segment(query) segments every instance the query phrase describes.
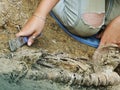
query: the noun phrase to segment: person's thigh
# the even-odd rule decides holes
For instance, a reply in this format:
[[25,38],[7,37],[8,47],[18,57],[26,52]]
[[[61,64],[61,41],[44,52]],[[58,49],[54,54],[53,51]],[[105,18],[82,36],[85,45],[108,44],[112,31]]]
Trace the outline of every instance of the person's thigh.
[[[53,10],[53,11],[55,14],[64,25],[68,28],[71,33],[82,36],[90,36],[95,34],[99,31],[101,27],[104,23],[104,17],[103,15],[102,22],[98,27],[91,26],[93,25],[89,24],[93,22],[91,21],[94,21],[94,17],[93,16],[93,20],[89,19],[88,20],[89,16],[91,16],[93,14],[98,14],[98,15],[102,13],[105,13],[105,0],[91,0],[93,1],[89,0],[60,0],[58,4],[57,4]],[[88,22],[86,21],[89,20]]]
[[80,16],[80,10],[81,0],[60,0],[56,6],[54,7],[52,11],[53,11],[55,15],[59,18],[64,25],[69,26],[73,26],[77,20]]

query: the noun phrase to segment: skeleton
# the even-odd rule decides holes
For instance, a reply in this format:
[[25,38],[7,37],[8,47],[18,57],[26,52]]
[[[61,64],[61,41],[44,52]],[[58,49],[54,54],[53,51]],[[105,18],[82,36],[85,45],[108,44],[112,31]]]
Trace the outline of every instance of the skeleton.
[[[13,82],[17,82],[20,81],[21,78],[25,78],[33,80],[45,80],[43,79],[51,80],[58,83],[63,83],[69,85],[74,85],[97,86],[105,86],[116,85],[120,83],[120,77],[114,70],[118,65],[120,62],[120,53],[119,55],[120,49],[115,45],[109,45],[111,46],[107,46],[99,48],[96,50],[94,55],[93,56],[92,60],[88,60],[84,58],[72,58],[63,53],[54,54],[50,54],[46,52],[40,51],[29,50],[29,55],[28,53],[23,53],[23,51],[22,52],[14,53],[11,58],[11,59],[18,60],[17,63],[19,62],[21,64],[19,65],[20,67],[22,63],[22,67],[21,70],[13,70],[17,72],[15,72],[11,71],[12,79]],[[34,63],[31,63],[31,65],[27,64],[29,61],[33,61],[34,59]],[[24,56],[20,57],[19,58],[19,54],[21,54]],[[28,52],[28,51],[24,51],[24,52]]]
[[[120,62],[120,57],[119,53],[120,51],[118,47],[114,45],[110,45],[112,46],[107,46],[97,49],[92,59],[94,60],[88,60],[92,62],[90,63],[89,63],[81,61],[81,59],[75,59],[67,57],[56,55],[46,55],[37,61],[37,64],[39,64],[34,66],[36,66],[40,65],[38,71],[34,71],[37,73],[39,73],[37,77],[41,77],[41,79],[47,79],[55,81],[60,82],[66,83],[72,85],[85,85],[89,86],[94,85],[94,86],[105,85],[112,85],[119,84],[120,82],[120,77],[117,73],[113,71],[118,65]],[[47,67],[47,69],[50,68],[47,72],[42,71],[43,74],[41,74],[41,70],[40,67],[42,66]],[[33,76],[35,76],[34,72],[32,76],[30,73],[30,77]],[[52,70],[53,68],[55,69],[56,67],[56,70]]]

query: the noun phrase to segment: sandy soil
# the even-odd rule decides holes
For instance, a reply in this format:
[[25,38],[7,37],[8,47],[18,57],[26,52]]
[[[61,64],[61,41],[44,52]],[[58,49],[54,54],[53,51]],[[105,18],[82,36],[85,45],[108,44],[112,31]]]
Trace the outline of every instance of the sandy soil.
[[[14,80],[15,79],[10,76],[12,76],[11,73],[15,72],[15,76],[14,74],[13,77],[17,76],[16,72],[13,70],[21,72],[19,71],[23,68],[20,66],[20,68],[15,68],[18,67],[16,63],[20,63],[16,61],[18,61],[22,60],[26,62],[31,65],[33,62],[34,64],[34,60],[29,59],[25,58],[21,58],[23,57],[21,56],[25,54],[27,57],[27,54],[33,50],[44,50],[48,52],[49,53],[63,53],[63,52],[74,58],[84,58],[88,59],[91,58],[95,50],[95,48],[85,45],[75,40],[71,37],[66,34],[56,23],[54,19],[49,16],[48,16],[45,27],[43,31],[41,36],[37,38],[37,39],[34,44],[30,47],[29,47],[26,45],[20,48],[15,52],[11,52],[9,48],[8,41],[11,39],[15,38],[15,34],[20,31],[17,29],[23,25],[23,24],[31,14],[33,10],[33,7],[29,8],[31,4],[32,5],[36,5],[37,7],[36,3],[31,3],[35,0],[29,0],[27,4],[26,3],[24,4],[28,6],[28,8],[22,7],[25,9],[19,8],[15,8],[13,7],[17,7],[16,4],[19,0],[17,1],[17,0],[14,2],[8,2],[12,4],[10,9],[10,13],[5,19],[6,22],[0,22],[0,64],[0,90],[101,90],[105,89],[106,90],[106,87],[97,88],[89,87],[73,87],[71,88],[70,86],[61,84],[59,83],[55,83],[51,81],[46,80],[42,80],[36,81],[28,79],[24,79],[21,81],[17,83],[10,80]],[[15,54],[20,52],[22,53],[20,54],[15,57],[21,60],[14,59],[16,60],[13,60],[12,58]],[[109,87],[108,90],[119,90],[119,88],[117,87]],[[22,20],[20,20],[21,16],[19,19],[15,13],[17,13],[23,16],[24,16]],[[25,16],[26,13],[24,12],[31,10],[28,15]],[[119,65],[117,69],[115,70],[118,72],[120,72]],[[31,54],[31,57],[35,59],[34,57],[35,56]],[[18,12],[18,10],[22,10],[22,13]],[[16,18],[17,19],[13,20],[15,16]],[[11,8],[13,8],[15,9],[13,11]],[[7,18],[9,17],[8,16],[12,16],[12,17]],[[6,0],[5,0],[6,2],[8,1]],[[5,25],[2,24],[6,23],[5,24]],[[26,52],[24,51],[27,50]],[[7,5],[8,3],[7,4],[4,5]],[[0,9],[1,11],[1,7]]]

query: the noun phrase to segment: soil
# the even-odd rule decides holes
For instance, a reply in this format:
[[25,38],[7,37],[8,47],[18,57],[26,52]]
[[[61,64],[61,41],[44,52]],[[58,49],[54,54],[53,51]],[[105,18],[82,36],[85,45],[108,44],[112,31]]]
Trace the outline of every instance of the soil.
[[[33,49],[33,51],[42,50],[52,54],[55,53],[64,53],[69,55],[70,57],[75,58],[81,58],[89,60],[89,58],[92,58],[92,56],[96,48],[91,47],[81,43],[75,40],[63,31],[57,24],[53,18],[49,15],[48,15],[46,23],[43,31],[41,36],[37,38],[37,39],[34,44],[30,47],[29,47],[26,45],[16,50],[18,51],[14,52],[11,52],[9,48],[8,41],[11,39],[15,38],[15,35],[28,19],[32,14],[38,3],[37,2],[40,0],[36,0],[36,2],[37,3],[32,3],[35,2],[34,0],[26,0],[28,1],[20,0],[24,2],[25,2],[21,8],[16,8],[14,7],[17,7],[15,3],[20,1],[18,0],[14,0],[13,2],[9,1],[5,0],[6,1],[0,1],[0,4],[4,6],[6,9],[6,4],[8,9],[10,7],[11,7],[9,12],[8,14],[4,13],[4,16],[0,17],[0,61],[1,62],[0,67],[0,90],[89,90],[101,90],[105,89],[112,90],[119,90],[119,88],[120,86],[108,87],[110,88],[104,87],[95,87],[97,88],[89,87],[73,87],[60,83],[56,83],[51,81],[45,80],[38,80],[38,81],[27,79],[22,79],[22,81],[18,82],[13,82],[14,78],[8,78],[11,76],[11,72],[15,72],[13,71],[16,70],[17,64],[16,66],[17,61],[20,61],[19,59],[22,58],[22,59],[21,60],[26,62],[28,63],[29,68],[30,66],[29,65],[32,65],[36,59],[31,53]],[[21,57],[26,56],[28,56],[29,53],[29,57],[31,55],[32,60],[30,59],[31,60],[25,59]],[[19,15],[23,16],[18,18],[16,14],[14,13],[18,13],[17,9],[19,10]],[[117,69],[115,70],[119,73],[120,72],[119,65]],[[14,56],[17,58],[12,58],[15,54],[16,52],[18,56]],[[4,11],[5,11],[4,8],[0,8],[0,13],[2,9]],[[21,65],[20,68],[17,69],[17,71],[20,71],[21,69]],[[31,5],[34,5],[34,7],[31,7]],[[26,9],[25,6],[28,6]],[[21,5],[20,2],[19,5]],[[12,5],[14,6],[9,6]],[[19,63],[18,66],[20,65]]]

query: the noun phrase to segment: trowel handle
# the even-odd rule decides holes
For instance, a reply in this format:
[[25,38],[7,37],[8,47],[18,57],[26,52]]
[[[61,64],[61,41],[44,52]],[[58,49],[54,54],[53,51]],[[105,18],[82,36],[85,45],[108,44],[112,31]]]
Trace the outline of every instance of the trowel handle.
[[23,41],[27,43],[28,41],[28,37],[24,37],[23,39],[25,40]]
[[[25,43],[26,42],[27,44],[28,40],[28,37],[23,37]],[[42,35],[43,34],[39,34],[38,37]]]

